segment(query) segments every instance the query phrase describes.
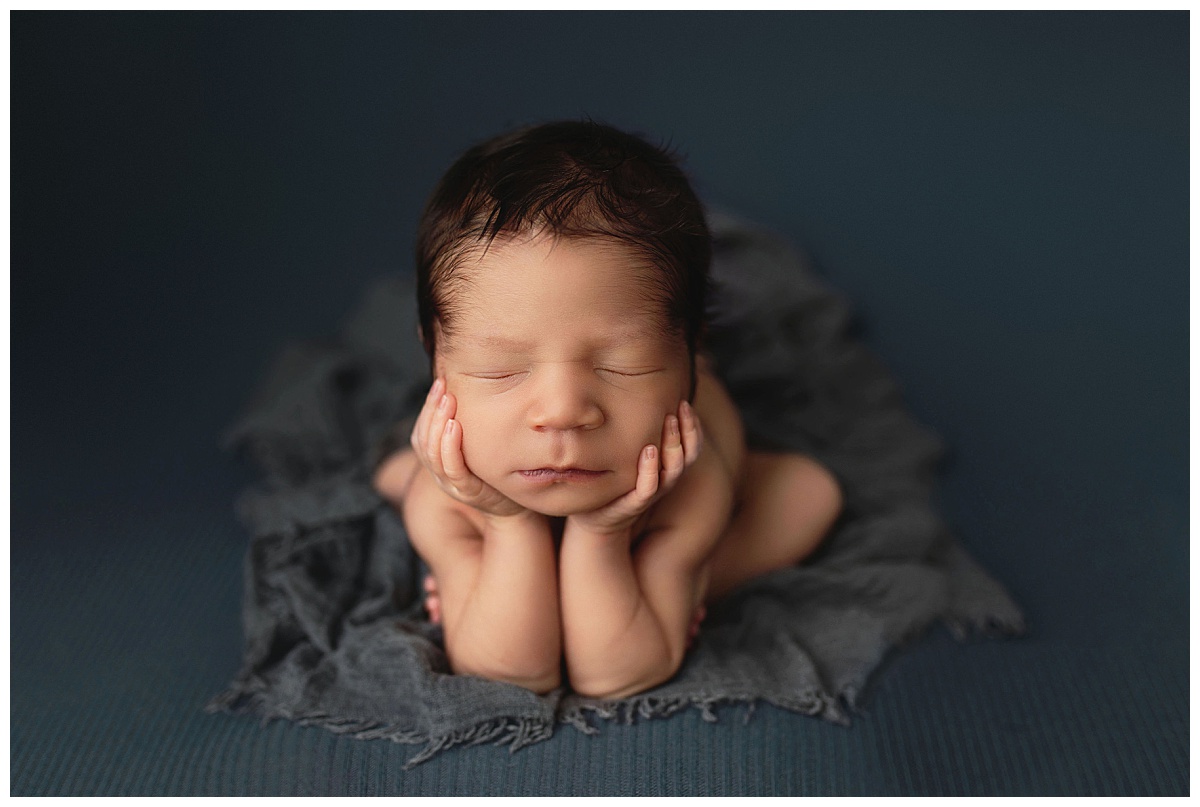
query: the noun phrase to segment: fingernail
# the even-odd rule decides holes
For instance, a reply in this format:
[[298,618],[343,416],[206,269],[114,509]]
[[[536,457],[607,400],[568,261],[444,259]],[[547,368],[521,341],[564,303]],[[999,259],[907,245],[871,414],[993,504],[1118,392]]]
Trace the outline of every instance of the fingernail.
[[448,395],[443,394],[440,399],[438,405],[438,410],[443,411],[448,407]]
[[657,453],[657,448],[652,445],[645,447],[644,454],[647,459],[654,459]]
[[675,415],[668,416],[668,432],[669,436],[675,437],[679,435],[680,429],[679,419]]

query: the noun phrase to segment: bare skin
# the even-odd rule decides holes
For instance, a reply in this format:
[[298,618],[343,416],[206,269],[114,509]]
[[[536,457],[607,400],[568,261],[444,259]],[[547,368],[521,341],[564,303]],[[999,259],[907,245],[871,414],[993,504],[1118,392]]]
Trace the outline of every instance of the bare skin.
[[697,363],[696,393],[689,404],[691,363],[680,330],[664,326],[663,313],[644,281],[655,269],[619,240],[561,238],[532,231],[494,242],[485,251],[464,255],[456,270],[468,281],[456,287],[453,328],[445,332],[435,320],[434,383],[413,429],[410,448],[383,462],[374,479],[377,490],[400,511],[413,546],[431,569],[428,610],[441,622],[448,661],[454,673],[482,676],[545,693],[563,684],[563,674],[577,693],[598,698],[619,698],[657,686],[677,673],[705,607],[752,577],[808,557],[842,509],[839,487],[829,471],[803,456],[747,452],[738,410],[701,358]]
[[[704,440],[734,482],[735,495],[733,515],[705,566],[704,600],[697,605],[687,630],[687,647],[693,644],[707,613],[707,606],[721,599],[743,583],[759,575],[804,561],[819,545],[841,512],[842,498],[839,485],[829,470],[804,455],[750,451],[745,448],[740,415],[719,381],[711,373],[703,356],[697,358],[698,377],[694,408]],[[411,447],[397,452],[378,467],[375,486],[401,511],[410,488],[419,481],[422,487],[436,486]],[[442,622],[442,604],[436,579],[431,573],[423,580],[425,610],[434,624]],[[467,518],[478,523],[469,510],[462,511]]]

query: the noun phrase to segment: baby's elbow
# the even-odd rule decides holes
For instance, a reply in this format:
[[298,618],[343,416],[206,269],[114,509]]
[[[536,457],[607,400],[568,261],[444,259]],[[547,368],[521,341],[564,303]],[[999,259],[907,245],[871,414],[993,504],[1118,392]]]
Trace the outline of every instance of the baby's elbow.
[[682,664],[682,657],[675,658],[674,653],[663,657],[655,663],[637,671],[630,675],[578,680],[572,676],[571,683],[572,689],[582,696],[599,700],[616,700],[639,694],[666,682],[675,676]]
[[561,686],[561,675],[557,672],[531,677],[500,677],[491,679],[522,687],[538,695],[546,695],[553,691]]
[[561,669],[557,666],[552,668],[540,669],[530,665],[516,665],[485,663],[477,659],[452,658],[450,666],[454,673],[460,675],[469,675],[499,682],[513,684],[529,690],[539,695],[547,694],[562,685]]

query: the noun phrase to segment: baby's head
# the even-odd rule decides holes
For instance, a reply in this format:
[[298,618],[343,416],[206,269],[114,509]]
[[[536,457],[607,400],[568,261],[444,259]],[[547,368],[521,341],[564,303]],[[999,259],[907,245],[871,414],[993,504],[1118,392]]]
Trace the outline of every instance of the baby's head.
[[[494,138],[467,151],[447,172],[425,208],[417,238],[417,278],[421,338],[434,369],[458,400],[467,463],[478,476],[528,507],[557,516],[579,511],[632,489],[640,446],[660,443],[663,418],[694,391],[694,358],[704,325],[711,243],[700,203],[672,156],[638,138],[594,122],[559,122],[528,128]],[[529,486],[520,472],[549,467],[602,471],[600,481]]]
[[433,361],[442,338],[453,334],[473,264],[496,239],[505,240],[535,234],[621,244],[638,260],[644,292],[660,307],[663,327],[678,332],[692,358],[703,329],[712,243],[700,202],[671,155],[634,136],[595,122],[564,121],[526,128],[504,134],[471,148],[447,171],[427,204],[418,233],[416,256],[420,324],[425,349]]

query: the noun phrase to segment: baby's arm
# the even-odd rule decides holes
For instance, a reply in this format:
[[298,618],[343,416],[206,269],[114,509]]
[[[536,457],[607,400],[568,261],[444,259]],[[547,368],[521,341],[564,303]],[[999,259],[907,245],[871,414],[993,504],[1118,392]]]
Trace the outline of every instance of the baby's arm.
[[512,683],[539,693],[549,692],[561,684],[561,629],[559,619],[556,556],[549,525],[545,517],[529,512],[511,516],[485,516],[483,534],[450,504],[426,500],[445,497],[432,483],[422,485],[419,479],[404,509],[406,524],[414,547],[429,566],[438,584],[446,653],[453,671]]
[[561,684],[561,641],[555,549],[548,518],[519,506],[471,474],[462,455],[461,428],[454,419],[456,406],[453,395],[443,395],[444,385],[440,379],[434,385],[413,431],[413,448],[422,466],[402,506],[412,544],[430,567],[438,584],[447,657],[454,671],[513,683],[543,694]]
[[733,502],[732,482],[715,452],[703,453],[654,512],[649,529],[634,552],[630,552],[634,536],[629,528],[614,533],[589,526],[586,520],[567,519],[560,555],[560,589],[565,653],[570,684],[578,693],[597,698],[619,698],[649,689],[674,676],[682,662],[688,641],[688,631],[695,609],[703,601],[708,559],[727,525]]

